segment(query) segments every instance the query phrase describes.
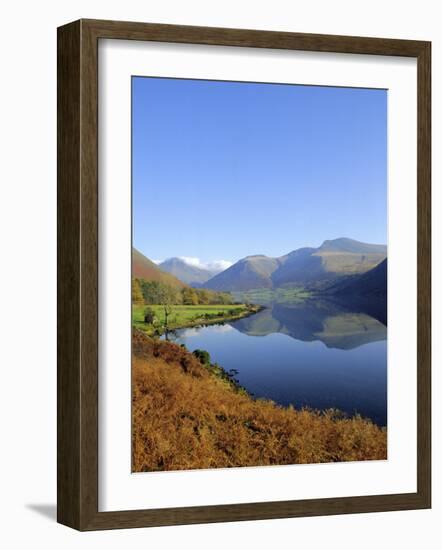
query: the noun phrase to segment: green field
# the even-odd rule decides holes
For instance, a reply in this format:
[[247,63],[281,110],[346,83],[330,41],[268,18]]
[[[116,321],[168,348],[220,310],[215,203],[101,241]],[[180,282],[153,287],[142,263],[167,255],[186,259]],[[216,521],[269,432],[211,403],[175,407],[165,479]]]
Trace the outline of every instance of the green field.
[[273,289],[261,289],[239,292],[232,292],[232,294],[236,300],[243,301],[247,303],[264,304],[275,303],[294,303],[302,301],[311,296],[310,292],[301,287],[287,289],[283,288]]
[[[168,329],[173,330],[179,328],[211,324],[238,319],[257,312],[261,309],[259,306],[251,306],[243,304],[234,304],[232,305],[175,305],[171,306],[172,310],[168,318]],[[150,306],[142,305],[133,305],[132,310],[132,325],[150,334],[157,332],[163,332],[165,320],[164,306],[160,305],[154,305]],[[155,311],[156,321],[153,325],[144,323],[144,312],[147,307],[151,308]]]

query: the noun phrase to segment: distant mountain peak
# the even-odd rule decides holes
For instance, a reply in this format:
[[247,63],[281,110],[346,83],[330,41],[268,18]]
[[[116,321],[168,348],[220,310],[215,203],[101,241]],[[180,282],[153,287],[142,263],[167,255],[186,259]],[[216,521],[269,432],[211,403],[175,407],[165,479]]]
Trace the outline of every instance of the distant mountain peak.
[[325,240],[318,249],[318,251],[331,251],[335,252],[358,253],[387,253],[387,246],[382,244],[371,244],[344,237],[329,240]]
[[189,258],[179,257],[173,257],[167,259],[159,265],[161,269],[173,275],[180,280],[189,285],[199,287],[216,274],[222,271],[222,268],[214,268],[210,269],[195,262],[189,262]]
[[253,254],[255,255],[251,255],[247,256],[241,260],[239,261],[243,261],[256,259],[260,259],[265,258],[263,259],[269,258],[269,257],[263,254]]
[[331,244],[350,243],[354,243],[361,242],[351,238],[345,237],[338,237],[340,238],[330,239],[325,239],[321,246],[329,245]]
[[160,263],[160,265],[163,264],[177,264],[182,263],[182,259],[181,261],[178,257],[170,257],[172,258],[168,258]]

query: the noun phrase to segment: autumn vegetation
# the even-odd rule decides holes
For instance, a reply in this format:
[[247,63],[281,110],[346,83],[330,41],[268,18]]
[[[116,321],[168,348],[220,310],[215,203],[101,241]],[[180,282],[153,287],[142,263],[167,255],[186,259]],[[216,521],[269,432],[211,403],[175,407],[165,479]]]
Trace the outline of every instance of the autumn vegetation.
[[230,293],[203,289],[195,289],[187,286],[182,288],[170,285],[161,281],[148,281],[144,279],[132,278],[132,326],[140,329],[151,335],[160,335],[166,332],[181,328],[220,323],[236,320],[260,311],[262,306],[237,302]]
[[132,304],[160,304],[167,303],[173,305],[213,305],[232,304],[233,298],[231,294],[227,292],[213,291],[205,289],[195,289],[187,286],[182,288],[176,287],[160,281],[150,281],[143,279],[134,278],[132,281]]
[[331,462],[371,460],[387,459],[387,431],[358,416],[347,418],[337,411],[296,410],[291,407],[283,408],[270,401],[254,399],[236,383],[231,374],[225,372],[220,366],[211,363],[209,354],[201,350],[191,353],[183,347],[173,343],[151,338],[135,328],[133,332],[132,401],[132,456],[133,472],[150,471]]

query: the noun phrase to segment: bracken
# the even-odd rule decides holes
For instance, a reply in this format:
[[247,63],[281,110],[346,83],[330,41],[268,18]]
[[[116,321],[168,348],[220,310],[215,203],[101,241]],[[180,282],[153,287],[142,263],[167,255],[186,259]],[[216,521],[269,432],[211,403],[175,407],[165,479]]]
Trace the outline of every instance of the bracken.
[[173,470],[351,461],[372,460],[383,460],[387,458],[387,431],[358,416],[347,418],[336,410],[316,411],[281,407],[270,401],[254,399],[221,377],[216,376],[191,353],[176,344],[153,339],[134,329],[133,337],[132,388],[132,459],[133,471]]

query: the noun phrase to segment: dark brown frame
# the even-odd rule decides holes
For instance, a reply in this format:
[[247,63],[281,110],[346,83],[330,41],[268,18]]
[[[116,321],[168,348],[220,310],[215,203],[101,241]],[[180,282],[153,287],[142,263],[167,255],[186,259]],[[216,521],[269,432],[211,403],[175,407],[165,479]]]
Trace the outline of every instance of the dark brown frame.
[[[431,373],[430,369],[431,321],[430,237],[431,125],[431,42],[277,32],[91,20],[80,20],[58,28],[58,412],[58,522],[80,530],[91,530],[338,514],[431,508]],[[98,512],[98,181],[98,58],[98,40],[102,38],[312,51],[414,57],[418,67],[418,198],[418,358],[417,391],[418,423],[417,492],[413,493],[191,507],[107,512]]]

